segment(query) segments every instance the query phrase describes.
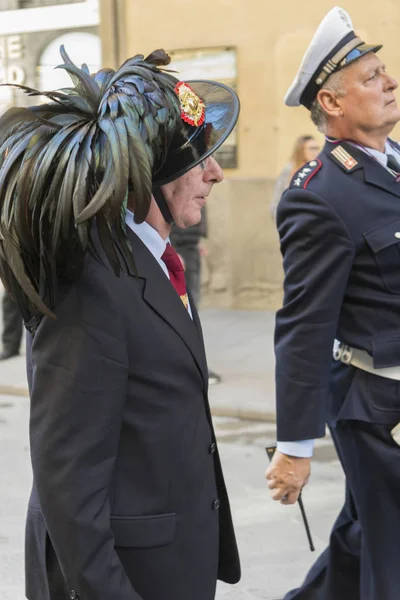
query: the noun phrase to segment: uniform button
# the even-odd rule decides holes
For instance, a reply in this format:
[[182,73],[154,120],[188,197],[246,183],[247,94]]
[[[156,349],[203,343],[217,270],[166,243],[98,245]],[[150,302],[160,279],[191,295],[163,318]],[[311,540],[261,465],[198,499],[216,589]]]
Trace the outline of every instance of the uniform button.
[[400,239],[400,232],[397,232],[394,234],[397,239]]
[[210,454],[214,454],[216,450],[216,443],[214,442],[210,445],[209,450]]
[[217,499],[213,502],[212,506],[214,510],[218,510],[220,506],[220,501],[221,500]]
[[70,600],[77,600],[79,597],[78,593],[74,590],[70,590],[70,592],[69,594]]

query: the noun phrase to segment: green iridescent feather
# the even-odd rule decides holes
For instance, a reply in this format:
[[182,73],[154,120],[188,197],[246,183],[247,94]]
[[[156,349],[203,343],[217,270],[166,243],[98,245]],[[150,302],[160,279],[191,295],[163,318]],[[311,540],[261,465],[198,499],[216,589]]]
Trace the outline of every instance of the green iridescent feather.
[[176,79],[162,68],[171,62],[164,50],[157,50],[145,59],[141,54],[129,59],[118,70],[104,69],[90,76],[87,66],[76,67],[61,46],[62,63],[58,68],[64,69],[71,78],[72,86],[55,91],[42,92],[25,86],[16,86],[31,96],[44,96],[48,102],[34,107],[9,109],[0,120],[0,275],[4,284],[18,302],[25,319],[44,314],[54,317],[58,281],[79,278],[86,252],[91,246],[91,234],[94,226],[102,247],[117,276],[120,272],[120,264],[115,245],[119,245],[128,253],[123,218],[128,186],[134,199],[136,222],[145,220],[150,205],[153,172],[162,165],[179,118],[179,102],[174,90]]

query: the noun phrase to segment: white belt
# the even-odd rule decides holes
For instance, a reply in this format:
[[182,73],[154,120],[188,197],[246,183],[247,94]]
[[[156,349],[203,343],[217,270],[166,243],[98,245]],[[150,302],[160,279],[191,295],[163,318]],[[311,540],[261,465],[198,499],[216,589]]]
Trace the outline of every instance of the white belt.
[[351,347],[335,339],[333,349],[333,360],[340,361],[345,364],[354,366],[360,369],[371,373],[378,376],[389,378],[389,379],[400,380],[400,366],[381,368],[374,368],[372,358],[366,351]]

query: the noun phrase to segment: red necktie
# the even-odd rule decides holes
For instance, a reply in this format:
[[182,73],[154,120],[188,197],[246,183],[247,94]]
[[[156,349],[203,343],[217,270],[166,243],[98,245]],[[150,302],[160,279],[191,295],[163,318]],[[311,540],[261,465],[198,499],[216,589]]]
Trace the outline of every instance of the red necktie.
[[167,267],[171,282],[178,294],[186,309],[188,309],[188,300],[184,270],[181,260],[173,247],[168,243],[164,252],[161,258]]

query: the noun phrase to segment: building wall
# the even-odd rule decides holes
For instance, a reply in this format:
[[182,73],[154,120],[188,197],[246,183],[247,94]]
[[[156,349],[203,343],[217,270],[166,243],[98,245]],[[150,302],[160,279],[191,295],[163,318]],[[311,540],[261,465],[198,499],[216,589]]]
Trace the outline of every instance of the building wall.
[[14,10],[20,8],[19,4],[19,0],[0,0],[0,11],[7,10]]
[[[210,200],[210,252],[205,265],[204,280],[205,299],[206,304],[240,307],[276,308],[280,304],[282,274],[277,235],[268,209],[275,178],[288,159],[294,137],[304,133],[315,133],[305,108],[289,109],[283,105],[283,96],[299,66],[300,60],[320,20],[333,6],[331,0],[322,0],[317,4],[310,0],[301,3],[291,0],[281,3],[262,0],[204,0],[200,3],[187,0],[140,2],[133,0],[101,0],[103,54],[105,63],[113,64],[139,52],[145,54],[158,47],[168,50],[217,46],[233,46],[237,47],[238,67],[237,87],[242,106],[238,129],[239,168],[226,173],[226,181],[216,188]],[[400,77],[399,66],[398,33],[400,25],[400,3],[396,0],[384,0],[366,5],[362,0],[344,0],[341,4],[350,14],[358,32],[370,42],[385,43],[381,55],[392,75]],[[399,127],[393,136],[400,137]]]
[[58,4],[70,4],[80,2],[83,0],[19,0],[18,5],[19,3],[19,8],[32,8],[37,7],[50,6]]
[[30,8],[48,6],[60,4],[69,4],[78,2],[82,2],[84,0],[0,0],[0,11],[7,10],[12,10]]

